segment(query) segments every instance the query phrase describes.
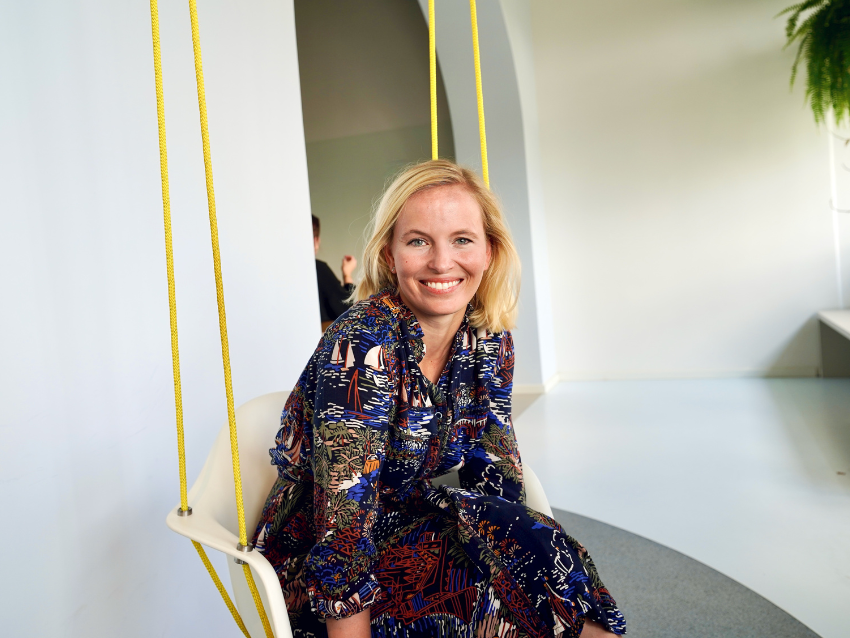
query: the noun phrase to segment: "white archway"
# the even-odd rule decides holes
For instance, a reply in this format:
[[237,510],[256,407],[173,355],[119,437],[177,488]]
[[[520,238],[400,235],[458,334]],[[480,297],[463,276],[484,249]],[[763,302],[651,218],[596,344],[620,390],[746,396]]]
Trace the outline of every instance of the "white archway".
[[[528,2],[515,0],[508,2],[491,0],[477,4],[491,186],[503,202],[523,265],[523,279],[518,327],[514,332],[518,352],[515,377],[515,391],[543,391],[556,382],[557,366],[555,356],[545,224],[545,212],[539,175],[537,113],[530,29],[530,10]],[[437,50],[447,94],[458,163],[481,169],[469,5],[455,0],[436,0]],[[427,0],[419,0],[427,22]]]

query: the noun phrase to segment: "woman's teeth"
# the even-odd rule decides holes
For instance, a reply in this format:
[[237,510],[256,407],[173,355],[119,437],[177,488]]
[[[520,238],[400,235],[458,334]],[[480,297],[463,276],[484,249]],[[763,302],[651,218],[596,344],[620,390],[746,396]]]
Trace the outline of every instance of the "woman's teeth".
[[437,290],[445,290],[450,288],[459,284],[461,280],[459,279],[454,281],[446,282],[424,282],[427,287]]

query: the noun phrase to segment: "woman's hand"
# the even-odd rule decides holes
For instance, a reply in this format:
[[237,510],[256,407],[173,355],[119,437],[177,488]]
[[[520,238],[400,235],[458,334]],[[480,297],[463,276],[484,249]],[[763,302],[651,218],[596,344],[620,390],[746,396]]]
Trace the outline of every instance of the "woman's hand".
[[328,638],[371,638],[370,619],[370,611],[367,609],[347,618],[339,619],[327,618],[326,623]]

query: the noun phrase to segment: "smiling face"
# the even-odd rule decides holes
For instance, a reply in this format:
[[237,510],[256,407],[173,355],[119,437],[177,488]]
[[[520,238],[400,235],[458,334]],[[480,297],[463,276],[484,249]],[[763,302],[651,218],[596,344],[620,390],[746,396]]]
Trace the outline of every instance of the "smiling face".
[[415,194],[406,202],[396,222],[391,240],[384,250],[390,267],[395,269],[401,298],[423,324],[453,319],[459,321],[477,290],[491,259],[491,246],[485,232],[481,207],[471,193],[461,185],[433,187]]

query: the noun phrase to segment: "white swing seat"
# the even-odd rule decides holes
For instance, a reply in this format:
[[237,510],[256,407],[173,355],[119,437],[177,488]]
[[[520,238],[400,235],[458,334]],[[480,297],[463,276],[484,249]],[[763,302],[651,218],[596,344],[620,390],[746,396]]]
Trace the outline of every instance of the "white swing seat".
[[[242,553],[236,549],[239,539],[228,424],[224,423],[200,473],[187,495],[193,515],[184,517],[177,514],[178,505],[169,512],[166,522],[171,530],[203,545],[244,561],[250,565],[270,623],[276,638],[293,638],[279,580],[271,564],[257,551]],[[276,392],[254,398],[238,408],[236,414],[246,527],[250,538],[259,520],[265,500],[277,476],[277,468],[270,463],[268,451],[279,428],[280,416],[289,392]],[[264,631],[241,567],[232,560],[227,560],[236,606],[252,638],[263,638]],[[524,463],[523,468],[528,506],[551,517],[552,512],[540,482],[529,466]],[[435,484],[459,486],[456,471],[435,480]]]

